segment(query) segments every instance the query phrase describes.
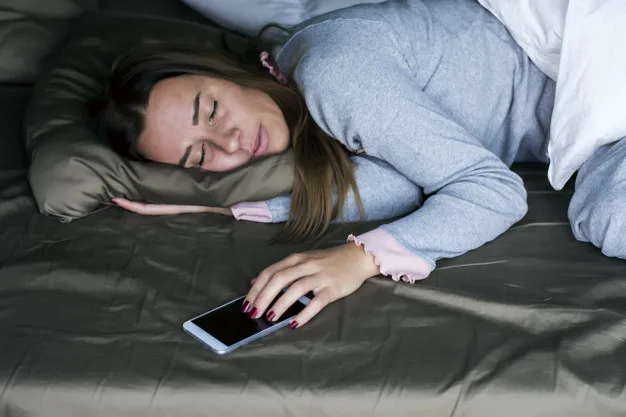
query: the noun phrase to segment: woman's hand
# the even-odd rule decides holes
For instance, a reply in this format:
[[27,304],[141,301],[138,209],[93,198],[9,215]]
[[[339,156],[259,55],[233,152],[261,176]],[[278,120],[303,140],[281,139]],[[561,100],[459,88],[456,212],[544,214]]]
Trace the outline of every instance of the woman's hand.
[[224,208],[200,206],[188,205],[177,205],[153,204],[129,201],[129,200],[122,198],[112,198],[112,203],[120,207],[132,212],[143,215],[170,215],[192,213],[203,213],[208,212],[232,216],[232,211],[228,208]]
[[[249,313],[251,318],[259,318],[269,308],[266,316],[269,321],[276,321],[293,304],[302,296],[312,291],[315,296],[310,302],[288,325],[293,329],[306,323],[330,303],[353,293],[369,278],[379,274],[379,267],[375,264],[373,256],[365,253],[363,248],[353,243],[348,243],[341,246],[329,249],[313,251],[292,255],[279,262],[268,267],[256,277],[242,307],[243,312]],[[273,305],[269,305],[286,286],[290,286]]]

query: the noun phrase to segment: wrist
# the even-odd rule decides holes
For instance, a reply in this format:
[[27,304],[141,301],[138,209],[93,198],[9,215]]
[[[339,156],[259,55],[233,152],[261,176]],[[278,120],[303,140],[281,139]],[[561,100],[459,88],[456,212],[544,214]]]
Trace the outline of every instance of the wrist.
[[362,271],[366,279],[376,276],[380,274],[380,267],[376,264],[374,255],[369,254],[365,252],[364,247],[353,242],[349,242],[344,245],[353,253],[357,259],[357,263]]

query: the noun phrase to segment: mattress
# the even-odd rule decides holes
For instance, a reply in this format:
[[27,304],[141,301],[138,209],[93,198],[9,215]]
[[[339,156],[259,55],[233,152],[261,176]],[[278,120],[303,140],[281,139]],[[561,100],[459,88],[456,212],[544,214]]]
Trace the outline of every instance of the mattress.
[[529,213],[520,223],[496,240],[459,258],[442,261],[429,278],[412,286],[380,277],[369,280],[357,293],[331,305],[301,329],[285,329],[220,358],[182,332],[182,321],[245,293],[250,279],[266,266],[293,252],[341,244],[348,234],[372,229],[376,224],[347,224],[334,227],[320,239],[297,245],[268,245],[280,226],[242,222],[216,215],[201,214],[148,218],[109,207],[68,225],[38,213],[28,187],[19,123],[30,92],[29,87],[0,87],[0,415],[5,416],[333,416],[568,416],[626,416],[626,264],[572,238],[566,213],[572,187],[558,193],[549,187],[544,166],[516,165],[529,191]]

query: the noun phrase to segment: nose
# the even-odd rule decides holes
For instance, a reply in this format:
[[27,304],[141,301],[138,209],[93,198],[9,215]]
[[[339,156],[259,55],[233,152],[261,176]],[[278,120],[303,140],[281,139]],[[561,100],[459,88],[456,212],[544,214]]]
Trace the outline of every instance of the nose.
[[234,127],[226,130],[215,136],[215,144],[219,146],[225,153],[231,154],[237,152],[241,147],[241,143],[242,133],[240,129]]

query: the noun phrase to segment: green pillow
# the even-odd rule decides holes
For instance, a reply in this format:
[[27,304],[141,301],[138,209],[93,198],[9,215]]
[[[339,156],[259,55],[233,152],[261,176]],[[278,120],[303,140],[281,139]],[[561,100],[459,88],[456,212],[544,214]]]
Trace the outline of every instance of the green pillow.
[[193,42],[220,47],[223,35],[231,48],[242,51],[246,45],[245,39],[207,25],[164,19],[98,12],[84,14],[78,21],[49,71],[40,78],[36,85],[26,114],[25,134],[27,152],[30,158],[29,179],[35,199],[42,214],[57,216],[65,223],[87,215],[102,203],[116,197],[166,204],[184,204],[229,207],[238,202],[266,200],[290,192],[293,180],[293,155],[290,151],[261,159],[243,168],[225,173],[213,173],[161,164],[132,161],[118,156],[90,125],[85,106],[89,100],[100,96],[114,59],[120,53],[141,42]]

